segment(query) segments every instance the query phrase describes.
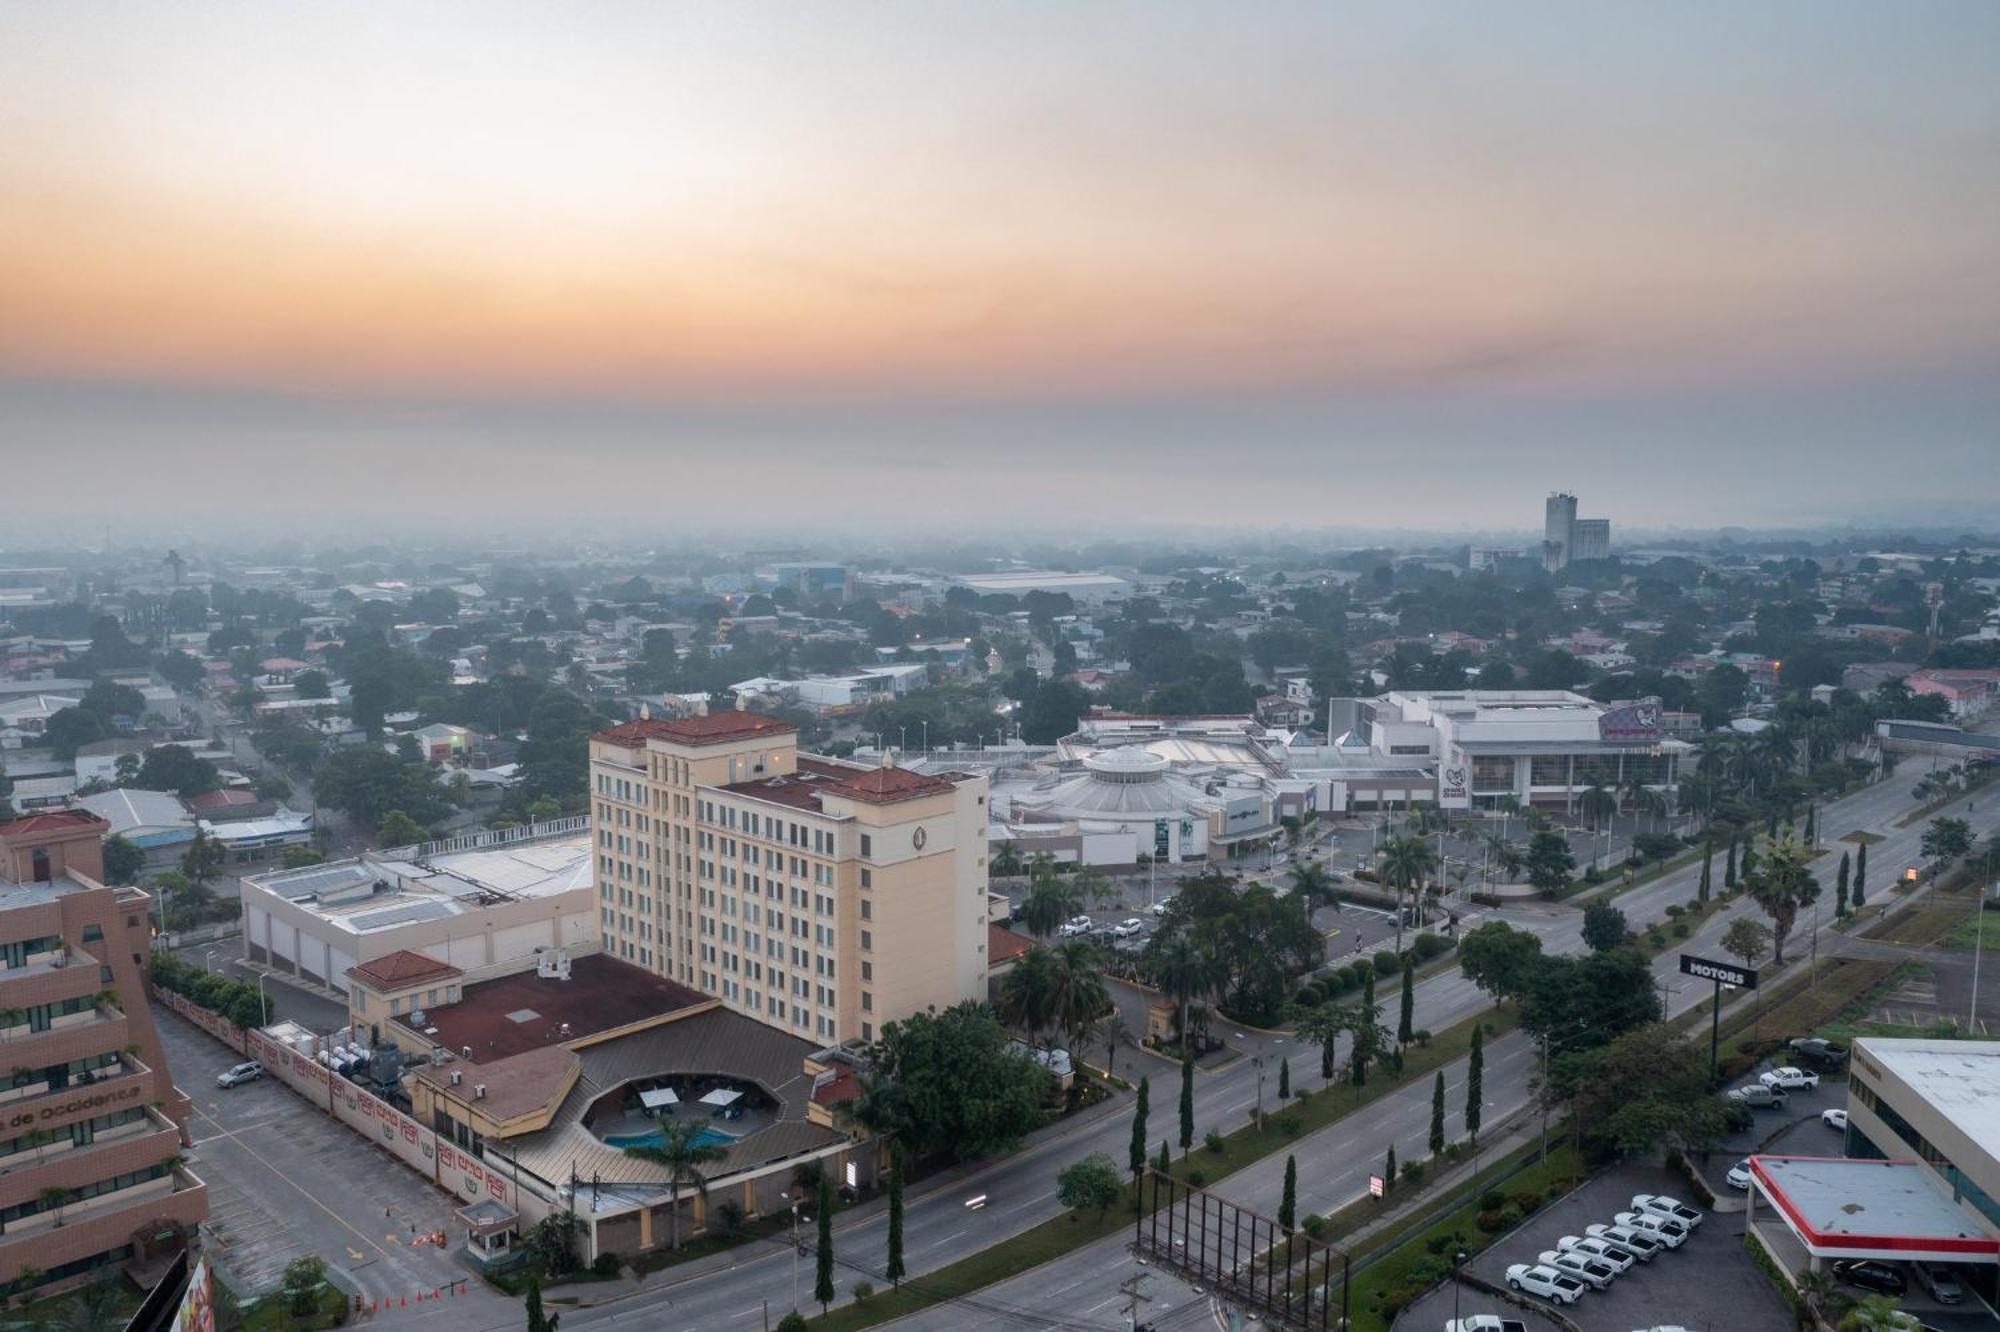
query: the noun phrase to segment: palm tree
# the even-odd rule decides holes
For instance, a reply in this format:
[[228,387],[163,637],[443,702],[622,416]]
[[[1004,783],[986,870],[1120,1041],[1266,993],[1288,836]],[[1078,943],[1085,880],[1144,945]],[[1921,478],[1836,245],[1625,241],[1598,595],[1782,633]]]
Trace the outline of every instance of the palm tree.
[[1103,1044],[1106,1055],[1106,1075],[1115,1075],[1115,1056],[1121,1045],[1132,1043],[1132,1032],[1122,1013],[1114,1008],[1111,1014],[1096,1024],[1095,1032],[1098,1040]]
[[1418,838],[1400,836],[1391,838],[1380,848],[1382,878],[1397,890],[1397,951],[1401,952],[1405,910],[1402,896],[1407,892],[1414,893],[1420,898],[1424,877],[1433,864],[1433,854],[1428,844]]
[[1593,781],[1579,793],[1577,801],[1579,812],[1588,819],[1593,830],[1598,829],[1603,819],[1616,813],[1619,805],[1617,798],[1600,783]]
[[1332,880],[1323,863],[1316,861],[1301,861],[1291,871],[1291,886],[1293,893],[1305,902],[1308,912],[1333,896]]
[[1012,838],[1001,842],[999,848],[992,853],[989,867],[992,875],[1004,877],[1009,877],[1021,874],[1023,866],[1020,849]]
[[684,1187],[692,1188],[705,1203],[707,1196],[707,1179],[699,1167],[723,1159],[724,1149],[711,1143],[699,1141],[701,1126],[691,1122],[667,1118],[660,1123],[661,1145],[626,1147],[625,1154],[658,1166],[666,1171],[670,1198],[671,1246],[677,1249],[679,1245],[677,1194]]
[[1057,1025],[1058,1019],[1055,1003],[1057,961],[1050,949],[1037,944],[1024,953],[1002,979],[999,986],[998,1005],[1003,1021],[1024,1031],[1032,1038]]
[[1657,828],[1657,819],[1669,815],[1673,804],[1665,791],[1640,783],[1635,796],[1635,808],[1647,816],[1649,829]]
[[1068,1035],[1074,1045],[1087,1024],[1095,1021],[1112,1005],[1100,969],[1100,957],[1095,947],[1081,940],[1069,940],[1054,948],[1049,980],[1051,989],[1048,1008],[1052,1025]]
[[1819,885],[1808,865],[1809,854],[1794,840],[1788,837],[1769,846],[1749,881],[1748,895],[1773,922],[1773,965],[1783,966],[1783,945],[1802,908],[1811,904],[1819,894]]
[[1154,980],[1176,1005],[1179,1012],[1178,1031],[1186,1040],[1189,1008],[1193,1001],[1213,991],[1220,984],[1218,962],[1212,953],[1185,934],[1176,933],[1158,944],[1150,965]]
[[1045,873],[1039,865],[1035,867],[1033,881],[1019,911],[1023,924],[1038,938],[1046,938],[1055,932],[1061,924],[1077,913],[1081,903],[1080,896],[1072,883],[1055,875],[1051,868]]

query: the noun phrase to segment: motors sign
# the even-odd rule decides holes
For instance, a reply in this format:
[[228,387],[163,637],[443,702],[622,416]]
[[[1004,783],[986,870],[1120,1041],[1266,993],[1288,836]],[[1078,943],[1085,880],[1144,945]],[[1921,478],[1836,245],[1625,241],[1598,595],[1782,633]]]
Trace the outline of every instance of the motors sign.
[[1680,970],[1685,975],[1746,989],[1757,989],[1757,971],[1736,964],[1721,962],[1682,953],[1680,957]]

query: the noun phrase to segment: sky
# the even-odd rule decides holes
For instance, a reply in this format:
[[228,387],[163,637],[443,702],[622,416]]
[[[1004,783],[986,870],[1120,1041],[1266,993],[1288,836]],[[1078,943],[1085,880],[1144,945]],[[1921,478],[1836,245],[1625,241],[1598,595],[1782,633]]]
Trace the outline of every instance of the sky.
[[60,461],[86,486],[0,486],[0,516],[19,525],[213,520],[253,512],[330,525],[390,504],[446,522],[727,529],[778,522],[1073,527],[1080,522],[1531,528],[1552,488],[1625,526],[1956,520],[2000,515],[2000,6],[1983,3],[1707,3],[1089,4],[425,3],[56,5],[0,0],[0,461]]

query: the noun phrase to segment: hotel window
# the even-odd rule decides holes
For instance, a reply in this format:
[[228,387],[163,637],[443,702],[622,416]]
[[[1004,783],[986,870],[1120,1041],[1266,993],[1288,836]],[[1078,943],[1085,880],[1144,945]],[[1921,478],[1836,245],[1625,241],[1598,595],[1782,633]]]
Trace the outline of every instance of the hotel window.
[[860,938],[862,951],[867,952],[872,951],[872,931],[863,929],[861,932]]
[[868,834],[860,834],[860,855],[863,857],[872,857],[872,837]]
[[862,868],[860,872],[860,886],[865,889],[872,888],[872,872],[866,868]]
[[861,980],[865,981],[872,981],[872,962],[864,960],[861,964],[862,970]]
[[861,993],[861,1010],[867,1012],[872,1012],[872,992],[864,990]]
[[872,919],[872,900],[868,899],[862,899],[860,903],[860,917],[864,920],[868,920]]

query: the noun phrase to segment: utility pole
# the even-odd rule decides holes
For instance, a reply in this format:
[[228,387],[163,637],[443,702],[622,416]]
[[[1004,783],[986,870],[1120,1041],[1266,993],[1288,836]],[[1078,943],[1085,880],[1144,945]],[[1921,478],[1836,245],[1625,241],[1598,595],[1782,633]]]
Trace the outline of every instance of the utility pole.
[[1146,1271],[1138,1271],[1126,1279],[1119,1287],[1119,1291],[1126,1299],[1127,1332],[1135,1332],[1138,1325],[1137,1316],[1140,1305],[1150,1303],[1152,1298],[1142,1293],[1140,1289],[1151,1273]]

